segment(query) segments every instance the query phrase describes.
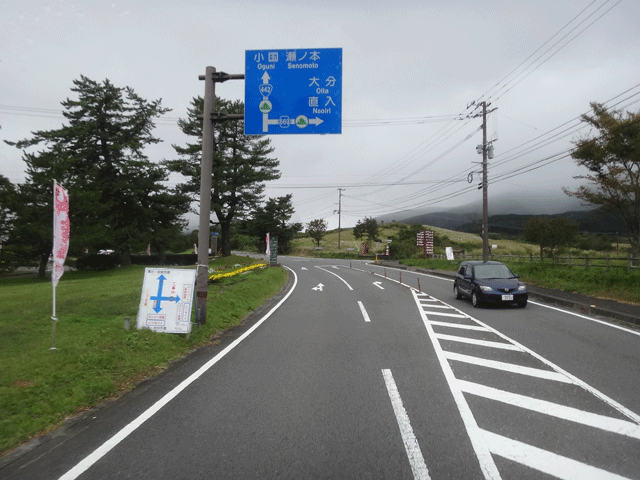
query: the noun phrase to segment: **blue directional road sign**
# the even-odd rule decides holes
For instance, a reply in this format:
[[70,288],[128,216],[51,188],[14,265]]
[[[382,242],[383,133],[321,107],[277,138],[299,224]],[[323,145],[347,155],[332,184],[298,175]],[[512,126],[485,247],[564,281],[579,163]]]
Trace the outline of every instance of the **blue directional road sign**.
[[245,134],[251,135],[264,134],[341,134],[342,102],[342,48],[327,49],[253,50],[246,50],[245,77]]

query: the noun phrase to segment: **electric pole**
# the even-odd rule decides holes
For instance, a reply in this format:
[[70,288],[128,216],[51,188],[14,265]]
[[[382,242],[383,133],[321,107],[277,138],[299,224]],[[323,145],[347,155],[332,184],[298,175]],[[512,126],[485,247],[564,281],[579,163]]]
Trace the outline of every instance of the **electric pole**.
[[343,188],[338,188],[339,194],[339,206],[338,213],[339,217],[338,238],[338,249],[340,249],[341,241],[341,199]]
[[[487,102],[483,101],[478,105],[482,107],[482,113],[467,117],[470,118],[476,118],[482,115],[482,123],[483,137],[482,144],[477,146],[476,149],[478,154],[482,153],[483,157],[482,164],[482,182],[478,188],[483,190],[483,213],[482,230],[483,252],[483,261],[488,261],[490,253],[488,234],[488,166],[487,159],[493,159],[493,140],[487,143]],[[470,183],[473,177],[473,171],[468,177]],[[468,107],[476,104],[473,101]],[[494,109],[489,112],[495,111],[495,107]]]
[[488,193],[487,189],[488,185],[487,150],[487,123],[486,119],[487,109],[486,101],[482,101],[483,135],[483,142],[482,146],[483,154],[483,201],[483,229],[482,233],[483,245],[483,261],[487,261],[489,257],[488,226]]

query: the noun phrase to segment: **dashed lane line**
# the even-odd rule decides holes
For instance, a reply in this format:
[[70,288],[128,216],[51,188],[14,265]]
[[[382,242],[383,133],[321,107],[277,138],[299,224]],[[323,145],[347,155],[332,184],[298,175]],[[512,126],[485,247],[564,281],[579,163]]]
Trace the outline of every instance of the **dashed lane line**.
[[392,405],[401,434],[403,442],[414,476],[415,480],[430,480],[429,473],[416,437],[415,436],[408,416],[403,404],[391,371],[383,368],[382,372],[385,383]]

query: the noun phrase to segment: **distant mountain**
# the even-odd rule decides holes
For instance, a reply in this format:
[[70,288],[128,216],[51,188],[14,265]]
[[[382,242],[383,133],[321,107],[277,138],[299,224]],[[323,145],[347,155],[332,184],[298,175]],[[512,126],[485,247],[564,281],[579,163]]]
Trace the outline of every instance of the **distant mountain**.
[[[519,235],[528,219],[533,216],[555,216],[559,215],[578,224],[579,231],[593,233],[604,233],[613,234],[626,231],[620,217],[604,212],[601,208],[586,207],[577,200],[566,196],[558,196],[554,198],[526,197],[497,196],[491,199],[490,207],[489,228],[491,232]],[[416,224],[426,225],[460,231],[478,233],[482,222],[482,201],[469,204],[445,210],[429,211],[423,213],[411,212],[405,212],[404,216],[399,214],[386,215],[377,219],[387,222],[394,220],[411,225]]]

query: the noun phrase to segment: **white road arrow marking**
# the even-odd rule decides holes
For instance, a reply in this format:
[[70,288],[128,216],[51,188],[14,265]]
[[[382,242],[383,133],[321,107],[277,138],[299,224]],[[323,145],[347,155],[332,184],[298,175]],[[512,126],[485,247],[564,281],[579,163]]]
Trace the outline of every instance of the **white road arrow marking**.
[[305,267],[302,267],[301,271],[302,270],[304,271],[309,270]]
[[323,291],[323,289],[324,285],[321,283],[319,283],[318,286],[312,288],[312,290],[319,291]]
[[375,282],[373,282],[373,286],[374,285],[379,288],[382,289],[383,289],[385,288],[381,286],[381,282],[379,281]]

